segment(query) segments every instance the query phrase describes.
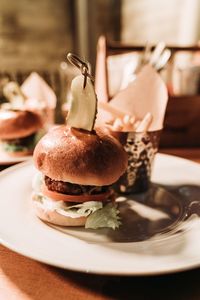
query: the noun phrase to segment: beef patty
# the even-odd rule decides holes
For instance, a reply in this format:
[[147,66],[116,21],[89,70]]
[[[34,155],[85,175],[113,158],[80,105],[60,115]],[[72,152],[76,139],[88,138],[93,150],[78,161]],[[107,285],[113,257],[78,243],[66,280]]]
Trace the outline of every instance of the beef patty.
[[64,194],[74,195],[89,194],[89,195],[96,194],[104,193],[104,192],[108,191],[109,187],[110,186],[101,186],[81,185],[67,182],[59,181],[54,180],[47,176],[45,176],[44,180],[46,185],[49,190]]

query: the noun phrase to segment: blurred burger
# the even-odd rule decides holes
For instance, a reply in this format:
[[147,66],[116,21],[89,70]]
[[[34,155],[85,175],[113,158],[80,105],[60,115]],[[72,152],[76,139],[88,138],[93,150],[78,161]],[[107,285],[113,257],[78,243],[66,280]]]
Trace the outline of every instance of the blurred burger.
[[39,129],[41,129],[42,125],[41,117],[35,112],[27,110],[9,109],[0,109],[0,142],[1,150],[12,156],[21,156],[28,155],[32,153],[36,142],[36,135]]
[[92,228],[109,227],[114,229],[118,227],[120,223],[117,209],[111,185],[125,172],[127,165],[127,156],[122,146],[116,139],[99,129],[91,132],[79,129],[68,128],[65,125],[52,128],[39,142],[36,147],[33,155],[36,168],[39,170],[33,181],[33,203],[38,217],[43,220],[57,225],[66,226],[84,226],[87,228]]

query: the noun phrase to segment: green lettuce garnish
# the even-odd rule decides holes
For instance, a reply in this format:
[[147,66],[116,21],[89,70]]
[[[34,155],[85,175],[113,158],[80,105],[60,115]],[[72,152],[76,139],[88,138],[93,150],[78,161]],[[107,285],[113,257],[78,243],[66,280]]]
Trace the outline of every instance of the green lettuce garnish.
[[69,210],[74,211],[81,215],[87,216],[92,213],[94,213],[97,209],[101,209],[103,207],[102,202],[94,201],[89,201],[85,202],[77,204],[71,206],[67,206],[64,210],[69,211]]
[[11,144],[7,143],[3,142],[5,143],[2,143],[2,149],[7,152],[12,152],[25,151],[29,150],[28,147],[23,146],[15,144]]
[[72,205],[74,206],[64,206],[61,208],[56,209],[57,212],[63,215],[65,215],[71,217],[82,217],[82,216],[86,217],[98,210],[102,208],[102,202],[94,201],[88,201],[83,203]]
[[40,192],[36,192],[34,195],[33,200],[39,203],[37,204],[41,206],[45,209],[55,211],[60,214],[67,217],[75,218],[82,217],[86,217],[98,210],[102,208],[103,206],[102,202],[96,201],[88,201],[83,203],[71,205],[68,205],[68,203],[63,201],[55,201],[43,195]]
[[32,188],[36,193],[40,193],[41,191],[41,187],[44,180],[44,177],[42,173],[41,172],[37,172],[34,176],[32,182]]
[[41,138],[38,133],[34,133],[28,137],[20,139],[16,139],[8,141],[3,141],[1,144],[2,149],[7,152],[11,152],[28,151],[33,150],[36,144],[40,137]]
[[109,227],[113,229],[114,229],[118,228],[121,223],[120,220],[119,214],[119,210],[111,203],[109,203],[102,208],[96,211],[90,215],[89,216],[87,219],[85,226],[85,228],[97,229],[98,228]]

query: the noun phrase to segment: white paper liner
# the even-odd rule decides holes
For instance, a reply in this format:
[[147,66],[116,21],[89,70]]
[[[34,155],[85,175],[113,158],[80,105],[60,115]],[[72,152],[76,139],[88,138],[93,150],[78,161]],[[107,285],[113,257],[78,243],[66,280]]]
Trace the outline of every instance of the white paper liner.
[[[164,118],[166,110],[168,99],[168,94],[167,89],[165,84],[158,73],[149,65],[145,65],[142,69],[138,74],[135,80],[128,84],[126,88],[120,91],[110,100],[109,105],[110,105],[120,110],[129,115],[134,115],[136,119],[142,120],[147,113],[151,113],[153,118],[148,130],[153,131],[160,130],[163,126]],[[107,122],[113,119],[113,115],[99,108],[98,117],[98,122],[103,123]]]
[[53,90],[39,74],[35,72],[32,72],[23,83],[21,86],[22,91],[27,98],[26,102],[25,103],[26,107],[30,109],[36,110],[42,114],[44,120],[44,124],[45,124],[47,128],[55,122],[54,117],[57,100],[56,96]]

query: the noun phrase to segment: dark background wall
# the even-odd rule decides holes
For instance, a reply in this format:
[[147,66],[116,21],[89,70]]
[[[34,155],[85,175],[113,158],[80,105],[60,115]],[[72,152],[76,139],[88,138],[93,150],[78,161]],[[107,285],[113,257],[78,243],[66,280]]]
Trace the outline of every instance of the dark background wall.
[[65,58],[66,52],[71,50],[73,47],[73,42],[72,38],[73,34],[73,28],[71,8],[72,4],[70,0],[60,0],[56,1],[50,0],[20,0],[16,1],[10,0],[0,0],[0,68],[13,68],[17,67],[30,68],[48,68],[53,67]]

